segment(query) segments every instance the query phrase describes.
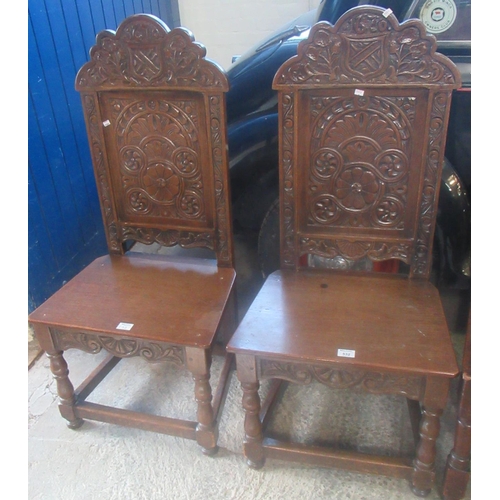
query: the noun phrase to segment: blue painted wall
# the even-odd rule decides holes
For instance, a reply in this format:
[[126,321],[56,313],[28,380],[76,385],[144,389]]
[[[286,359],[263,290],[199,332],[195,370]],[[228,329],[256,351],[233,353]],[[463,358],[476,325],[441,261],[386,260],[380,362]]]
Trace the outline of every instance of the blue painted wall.
[[89,50],[94,45],[96,34],[104,29],[115,29],[125,17],[140,12],[155,14],[171,28],[179,25],[178,0],[28,0],[29,25],[28,30],[28,169],[28,308],[30,313],[97,256],[107,251],[79,93],[74,90],[74,82],[77,71],[89,58]]

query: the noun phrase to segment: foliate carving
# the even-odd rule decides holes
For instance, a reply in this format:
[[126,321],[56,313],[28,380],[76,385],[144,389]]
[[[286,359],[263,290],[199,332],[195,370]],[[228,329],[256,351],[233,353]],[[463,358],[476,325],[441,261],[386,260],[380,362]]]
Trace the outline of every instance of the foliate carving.
[[168,247],[178,245],[184,248],[204,247],[215,251],[213,233],[205,232],[200,233],[189,231],[167,230],[162,230],[140,227],[124,226],[121,231],[121,236],[124,241],[130,239],[146,244],[151,244],[156,243]]
[[282,116],[282,151],[281,166],[283,174],[282,189],[282,204],[283,212],[282,216],[283,238],[281,253],[282,263],[284,267],[293,267],[295,264],[295,242],[294,230],[295,218],[294,214],[295,210],[294,191],[294,136],[295,132],[294,111],[294,95],[285,93],[282,97]]
[[405,213],[410,169],[409,160],[416,102],[416,97],[322,97],[310,97],[309,107],[314,118],[311,130],[310,149],[311,160],[307,195],[308,213],[308,226],[327,226],[333,224],[337,227],[379,227],[405,230]]
[[312,369],[308,366],[291,363],[265,360],[260,360],[259,364],[260,370],[260,379],[269,378],[277,378],[300,384],[307,385],[311,383],[315,377]]
[[412,264],[413,274],[416,276],[427,277],[430,271],[432,246],[432,240],[436,215],[439,180],[441,175],[445,138],[445,121],[450,103],[450,95],[445,92],[439,92],[434,95],[431,113],[429,131],[429,139],[427,149],[427,162],[425,168],[424,183],[421,195],[419,218],[415,249]]
[[380,261],[396,258],[410,264],[411,254],[411,245],[403,243],[388,243],[380,242],[340,240],[330,240],[307,238],[301,238],[300,243],[300,249],[301,253],[315,254],[323,257],[332,258],[338,256],[351,260],[358,260],[368,256],[371,260]]
[[231,231],[231,226],[228,196],[228,190],[227,165],[225,156],[223,136],[222,111],[222,107],[221,96],[214,95],[209,97],[210,125],[210,131],[212,138],[212,162],[214,175],[215,191],[215,197],[217,220],[217,257],[219,263],[232,264]]
[[205,59],[206,48],[196,42],[190,32],[182,28],[169,29],[163,22],[153,16],[141,14],[126,18],[115,32],[108,30],[100,32],[96,39],[96,45],[90,50],[91,60],[81,68],[76,79],[76,89],[128,88],[146,85],[157,88],[174,87],[205,88],[216,88],[224,91],[228,90],[227,80],[222,70],[215,64]]
[[327,366],[303,364],[266,360],[260,360],[260,378],[277,378],[300,384],[307,385],[315,380],[325,385],[336,389],[359,388],[373,394],[401,394],[411,399],[419,399],[424,381],[423,377],[392,374],[388,373],[370,372],[356,370],[336,369]]
[[427,35],[424,25],[418,19],[399,24],[395,16],[378,7],[364,6],[347,11],[334,26],[321,21],[312,27],[308,39],[299,44],[298,55],[287,60],[276,73],[272,86],[279,91],[280,123],[280,191],[281,267],[299,266],[299,255],[310,254],[330,258],[383,260],[397,258],[411,265],[410,276],[428,276],[446,124],[446,119],[451,91],[461,85],[459,70],[449,59],[436,53],[436,38]]
[[109,118],[113,124],[120,170],[114,174],[120,177],[118,183],[123,192],[125,201],[124,207],[127,214],[176,219],[195,219],[206,222],[206,210],[204,204],[204,192],[202,180],[201,159],[197,130],[198,124],[198,103],[194,100],[168,100],[161,98],[140,99],[126,98],[110,99],[108,108]]
[[78,332],[63,332],[51,328],[53,338],[58,350],[66,350],[72,348],[79,349],[94,354],[98,353],[103,349],[118,357],[126,358],[139,356],[150,362],[168,361],[180,366],[184,365],[184,353],[183,348],[171,344],[157,343],[128,338]]
[[84,110],[86,114],[90,148],[100,197],[100,201],[106,232],[109,247],[112,252],[121,252],[121,246],[118,237],[118,231],[115,212],[111,194],[110,183],[106,161],[105,149],[103,144],[101,120],[96,107],[95,96],[92,94],[82,94],[82,99]]
[[273,85],[276,89],[283,85],[306,84],[335,84],[360,83],[383,84],[391,83],[406,84],[424,83],[429,84],[456,84],[460,82],[459,73],[450,61],[440,54],[435,54],[436,44],[434,37],[426,35],[425,26],[418,20],[410,20],[400,25],[394,15],[383,16],[384,10],[376,7],[364,8],[362,12],[349,12],[340,18],[335,27],[326,22],[320,22],[311,29],[308,39],[302,42],[298,48],[298,55],[284,64],[276,75]]
[[132,239],[146,243],[158,242],[163,245],[200,246],[216,251],[219,263],[231,266],[233,261],[225,121],[224,94],[229,89],[226,75],[220,67],[205,58],[206,49],[195,41],[190,32],[182,28],[171,30],[160,20],[145,13],[126,18],[115,32],[107,30],[99,33],[91,53],[91,60],[80,69],[76,81],[76,89],[81,91],[85,108],[92,153],[109,248],[113,253],[123,253],[123,240]]

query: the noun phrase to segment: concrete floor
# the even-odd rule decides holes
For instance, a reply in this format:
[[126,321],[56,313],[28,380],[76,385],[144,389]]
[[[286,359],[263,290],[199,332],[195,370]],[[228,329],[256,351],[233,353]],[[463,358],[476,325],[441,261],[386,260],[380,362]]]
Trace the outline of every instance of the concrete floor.
[[[29,332],[28,344],[29,480],[29,500],[48,499],[132,499],[184,499],[188,500],[225,499],[288,499],[395,500],[414,499],[406,481],[384,477],[269,460],[261,471],[251,470],[245,463],[241,448],[243,417],[240,386],[233,373],[220,424],[219,452],[215,458],[203,457],[194,441],[90,421],[77,431],[69,430],[58,413],[56,391],[46,357],[40,355],[38,345]],[[404,398],[345,393],[314,384],[306,387],[290,386],[276,410],[279,420],[271,422],[271,429],[278,434],[289,433],[300,439],[342,440],[344,445],[370,450],[382,446],[381,452],[389,454],[409,454],[408,439],[400,440],[401,430],[410,435]],[[190,376],[168,366],[144,364],[140,358],[121,361],[92,396],[95,401],[138,410],[142,409],[179,418],[193,418],[195,411]],[[258,269],[255,249],[255,235],[236,235],[236,249],[240,315],[244,314],[264,280]],[[446,458],[452,446],[457,407],[457,381],[453,381],[437,445],[436,484],[428,499],[438,500]],[[66,354],[73,382],[77,385],[105,353],[94,356],[70,349]],[[452,335],[459,360],[465,335],[455,330]],[[451,319],[461,306],[451,297],[444,298]],[[216,357],[213,366],[213,379],[217,378],[223,360]],[[307,433],[312,419],[315,423],[313,437]],[[127,395],[141,393],[139,403]],[[183,395],[182,399],[168,397],[173,393]],[[465,499],[471,499],[470,485]],[[156,252],[158,248],[148,247],[149,251]],[[351,411],[342,415],[342,409]]]

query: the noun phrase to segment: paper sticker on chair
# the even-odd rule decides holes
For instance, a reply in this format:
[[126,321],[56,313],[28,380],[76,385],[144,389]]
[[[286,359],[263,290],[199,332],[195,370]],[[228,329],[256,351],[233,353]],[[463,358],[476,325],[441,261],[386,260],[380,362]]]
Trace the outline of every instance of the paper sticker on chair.
[[344,357],[351,358],[355,358],[355,350],[342,349],[338,349],[337,353],[338,357]]
[[123,330],[130,331],[134,325],[135,324],[129,323],[121,322],[117,325],[116,329],[119,330]]

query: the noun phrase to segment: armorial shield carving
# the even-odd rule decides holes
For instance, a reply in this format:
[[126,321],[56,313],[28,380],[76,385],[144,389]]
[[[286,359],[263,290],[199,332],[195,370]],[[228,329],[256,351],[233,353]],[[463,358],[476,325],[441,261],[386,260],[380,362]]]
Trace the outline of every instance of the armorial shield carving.
[[356,76],[362,80],[367,78],[370,79],[386,72],[388,64],[387,52],[386,47],[388,42],[388,38],[387,34],[382,34],[372,38],[364,38],[342,36],[343,42],[343,46],[345,47],[346,57],[342,59],[346,67],[344,67],[346,74],[351,74]]
[[131,67],[138,77],[142,77],[149,81],[151,81],[160,75],[162,69],[160,60],[158,56],[158,51],[157,47],[146,49],[131,47],[130,49]]
[[425,28],[420,21],[412,19],[399,24],[397,18],[378,7],[368,7],[362,12],[355,8],[345,13],[334,26],[327,22],[320,22],[312,27],[308,38],[299,44],[297,56],[291,58],[281,66],[274,78],[273,87],[277,89],[281,87],[306,83],[311,85],[332,84],[392,84],[413,85],[418,82],[422,83],[455,86],[460,80],[460,74],[454,65],[444,56],[435,52],[436,48],[435,37],[426,34]]
[[76,89],[80,90],[139,87],[144,84],[159,88],[170,85],[188,88],[228,90],[228,84],[222,69],[215,63],[205,59],[206,51],[205,47],[195,41],[191,33],[183,28],[175,28],[171,30],[157,18],[146,14],[140,14],[128,17],[116,31],[106,30],[97,35],[95,46],[90,51],[91,60],[80,69],[76,78]]
[[139,19],[134,23],[129,24],[124,27],[122,37],[124,42],[128,48],[129,56],[129,66],[130,70],[138,80],[144,79],[149,82],[160,76],[163,69],[160,56],[161,48],[161,43],[165,36],[161,29],[150,22],[148,18],[144,18],[144,20]]

